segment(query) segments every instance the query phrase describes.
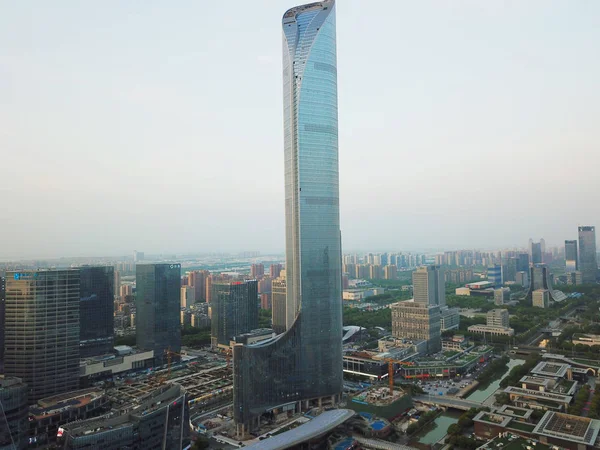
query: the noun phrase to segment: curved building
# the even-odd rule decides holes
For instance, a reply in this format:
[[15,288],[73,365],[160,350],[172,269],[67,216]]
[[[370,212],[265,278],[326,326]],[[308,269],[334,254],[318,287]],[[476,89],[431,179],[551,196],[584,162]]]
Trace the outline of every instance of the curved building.
[[327,0],[291,8],[285,13],[282,20],[283,36],[284,138],[285,178],[286,248],[286,332],[270,340],[251,346],[235,345],[234,350],[234,411],[239,433],[262,413],[279,406],[293,408],[302,400],[305,407],[311,402],[336,401],[343,388],[342,341],[341,245],[339,221],[339,184],[335,4],[334,0]]

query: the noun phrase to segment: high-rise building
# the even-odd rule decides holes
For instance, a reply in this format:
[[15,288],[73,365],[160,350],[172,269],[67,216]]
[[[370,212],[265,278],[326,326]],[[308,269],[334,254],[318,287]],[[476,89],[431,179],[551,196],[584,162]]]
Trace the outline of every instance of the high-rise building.
[[578,228],[579,240],[579,271],[581,271],[583,283],[592,283],[596,282],[598,271],[598,267],[596,249],[596,245],[595,226],[581,226]]
[[181,308],[188,308],[195,303],[195,288],[192,286],[186,285],[188,286],[181,286],[180,291],[180,304]]
[[504,305],[510,301],[510,289],[508,288],[498,288],[494,290],[494,301],[495,305],[500,306]]
[[189,273],[189,285],[194,287],[195,293],[195,303],[206,302],[206,280],[210,273],[209,271],[203,270],[201,271],[193,271]]
[[401,339],[422,340],[427,341],[427,352],[431,354],[437,352],[441,349],[441,313],[439,305],[429,305],[423,302],[418,302],[402,301],[391,306],[392,322],[392,333],[393,337]]
[[234,413],[238,434],[243,434],[251,423],[255,423],[265,409],[286,403],[302,401],[304,407],[333,402],[340,398],[343,388],[341,260],[341,237],[339,219],[339,192],[336,49],[334,0],[325,0],[289,9],[283,16],[283,54],[286,240],[287,332],[255,346],[234,345]]
[[271,293],[269,293],[265,292],[260,294],[259,299],[260,297],[260,305],[261,309],[266,310],[270,310],[271,308]]
[[383,279],[383,269],[381,265],[376,264],[374,265],[370,265],[369,268],[369,278],[372,279],[376,280]]
[[487,326],[509,328],[509,313],[507,309],[493,309],[495,310],[488,311],[486,319]]
[[529,272],[529,254],[525,253],[520,253],[517,257],[517,272]]
[[577,240],[565,240],[565,249],[566,273],[574,272],[579,269],[578,258],[578,253]]
[[119,296],[121,284],[121,277],[120,273],[116,270],[114,270],[113,295],[114,294],[115,296]]
[[271,279],[274,279],[279,277],[281,272],[283,268],[283,264],[272,264],[270,265],[269,274]]
[[417,303],[423,303],[431,306],[436,305],[442,307],[446,305],[445,288],[445,274],[443,269],[438,265],[430,265],[417,268],[412,274],[414,301]]
[[279,278],[273,280],[272,285],[272,296],[271,300],[272,304],[272,326],[274,331],[278,334],[285,332],[286,328],[286,274],[286,270],[281,270]]
[[211,303],[212,301],[212,291],[213,275],[210,275],[206,277],[205,282],[205,297],[206,303]]
[[255,279],[259,279],[263,277],[264,275],[264,264],[260,263],[256,264],[252,264],[251,267],[251,277]]
[[2,370],[4,357],[4,343],[5,311],[5,277],[0,276],[0,370]]
[[254,280],[231,282],[213,282],[211,330],[211,342],[213,347],[223,346],[228,348],[234,337],[258,328],[258,282]]
[[384,268],[384,278],[387,280],[393,280],[397,279],[397,267],[394,265],[386,265]]
[[532,306],[542,308],[548,308],[550,304],[550,294],[549,290],[545,289],[539,289],[532,292]]
[[502,274],[503,282],[516,282],[516,277],[518,261],[518,257],[508,257],[503,261],[502,270]]
[[22,450],[28,447],[27,435],[29,430],[28,411],[28,390],[27,386],[21,379],[14,377],[6,377],[0,374],[0,449],[7,450]]
[[495,288],[499,288],[503,286],[503,281],[502,266],[498,264],[488,266],[487,273],[488,282],[492,283]]
[[543,239],[539,242],[534,242],[531,238],[529,241],[529,254],[530,260],[532,264],[539,264],[543,263],[543,256],[544,250],[542,245]]
[[138,348],[145,351],[154,351],[155,365],[163,365],[167,360],[166,351],[180,352],[181,346],[180,311],[180,288],[181,264],[137,264],[136,269],[136,340]]
[[114,343],[114,328],[113,324],[114,308],[114,284],[115,278],[113,266],[95,267],[84,266],[80,268],[80,358],[103,355],[112,352]]
[[79,385],[80,340],[80,269],[75,269],[64,270],[8,271],[6,278],[5,346],[4,370],[6,375],[21,378],[29,387],[28,402],[33,403],[42,398],[77,389]]
[[136,264],[144,260],[145,258],[144,252],[140,252],[136,250],[134,250],[133,255],[134,264]]

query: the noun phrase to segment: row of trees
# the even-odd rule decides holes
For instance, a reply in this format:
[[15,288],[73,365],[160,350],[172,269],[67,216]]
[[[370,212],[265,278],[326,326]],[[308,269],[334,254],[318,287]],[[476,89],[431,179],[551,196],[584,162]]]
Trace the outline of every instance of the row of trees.
[[406,430],[406,435],[411,435],[417,432],[423,427],[434,420],[441,412],[441,410],[437,410],[433,411],[429,411],[424,413],[419,417],[418,421],[409,425]]
[[589,398],[590,392],[590,387],[586,384],[577,393],[573,404],[570,405],[568,409],[568,413],[574,415],[581,415],[583,408],[587,402]]
[[480,373],[476,380],[481,383],[487,383],[497,378],[503,374],[507,369],[507,365],[510,360],[508,356],[504,355],[500,358],[496,359],[489,363],[487,367],[482,371]]
[[521,365],[513,367],[507,376],[500,381],[500,387],[503,388],[510,386],[516,385],[522,377],[526,375],[537,365],[540,360],[540,356],[534,356],[529,358]]
[[476,439],[465,436],[464,433],[474,425],[473,418],[481,411],[489,411],[488,408],[471,408],[461,415],[456,423],[449,426],[447,430],[448,436],[446,439],[446,443],[459,448],[469,450],[473,450],[479,447]]
[[590,403],[589,412],[588,417],[592,419],[599,419],[600,417],[600,389],[596,389]]

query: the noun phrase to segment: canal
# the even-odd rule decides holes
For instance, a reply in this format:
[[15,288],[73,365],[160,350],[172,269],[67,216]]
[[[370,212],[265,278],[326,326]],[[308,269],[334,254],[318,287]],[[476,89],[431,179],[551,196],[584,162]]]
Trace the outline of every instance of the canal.
[[479,402],[483,402],[499,388],[500,381],[508,375],[511,369],[516,366],[523,364],[526,361],[519,359],[511,359],[507,365],[507,370],[497,379],[488,383],[481,385],[474,391],[466,397],[466,399],[475,401]]
[[448,410],[436,418],[433,422],[425,427],[410,440],[414,443],[417,442],[423,444],[434,444],[444,437],[447,433],[448,427],[452,424],[457,423],[458,419],[462,413],[460,411]]

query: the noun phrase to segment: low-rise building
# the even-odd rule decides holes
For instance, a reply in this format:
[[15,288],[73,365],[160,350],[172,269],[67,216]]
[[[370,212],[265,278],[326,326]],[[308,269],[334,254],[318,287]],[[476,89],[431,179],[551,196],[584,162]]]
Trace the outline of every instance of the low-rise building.
[[582,450],[592,449],[596,449],[600,447],[599,435],[600,431],[600,420],[593,419],[550,411],[548,411],[537,424],[532,433],[539,438],[541,443],[562,448]]
[[549,308],[550,304],[550,291],[546,289],[539,289],[532,292],[532,306],[542,308]]
[[127,346],[117,346],[115,349],[115,354],[110,354],[84,359],[80,361],[80,386],[88,386],[97,381],[110,378],[116,375],[145,369],[154,366],[154,350],[142,352]]
[[548,392],[543,392],[538,390],[518,388],[520,387],[509,386],[503,391],[509,395],[511,402],[516,406],[532,409],[537,409],[555,411],[564,411],[567,409],[573,398],[572,396],[565,395]]
[[468,327],[468,331],[474,333],[485,334],[489,334],[492,336],[514,336],[514,329],[507,327],[502,327],[483,325],[473,325]]
[[588,334],[583,334],[575,333],[572,338],[572,344],[580,344],[590,346],[600,345],[600,335]]

